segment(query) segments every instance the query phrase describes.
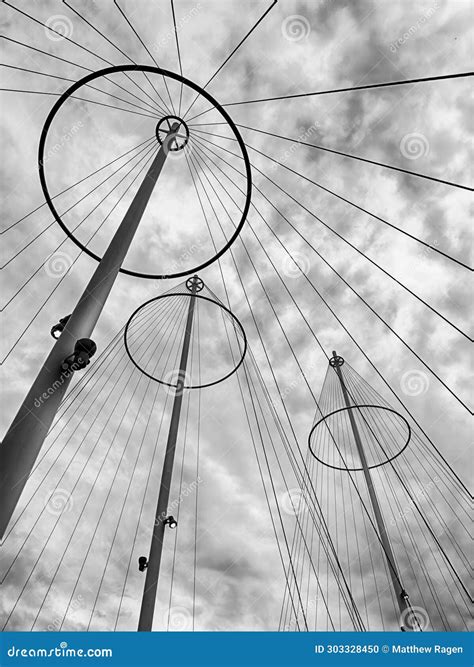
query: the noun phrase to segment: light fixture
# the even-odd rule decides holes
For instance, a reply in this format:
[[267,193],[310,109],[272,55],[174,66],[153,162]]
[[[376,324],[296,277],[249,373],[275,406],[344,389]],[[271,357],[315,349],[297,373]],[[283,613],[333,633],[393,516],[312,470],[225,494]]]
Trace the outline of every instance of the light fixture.
[[148,567],[148,562],[147,557],[143,556],[142,556],[138,558],[139,567],[139,571],[142,572]]
[[164,524],[169,526],[171,529],[175,529],[177,527],[177,523],[176,519],[172,516],[170,515],[165,519]]

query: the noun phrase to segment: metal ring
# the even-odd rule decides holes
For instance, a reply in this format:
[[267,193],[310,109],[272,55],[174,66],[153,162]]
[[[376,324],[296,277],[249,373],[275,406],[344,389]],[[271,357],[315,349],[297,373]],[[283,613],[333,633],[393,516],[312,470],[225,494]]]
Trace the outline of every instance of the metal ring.
[[237,317],[225,306],[219,302],[209,297],[199,294],[192,295],[188,292],[175,292],[170,294],[164,294],[149,300],[138,307],[132,314],[127,322],[124,332],[124,343],[127,355],[138,370],[152,380],[164,385],[175,387],[176,385],[154,377],[148,373],[134,360],[129,348],[127,337],[130,324],[137,313],[151,303],[160,299],[177,296],[185,296],[189,297],[194,296],[194,298],[206,300],[217,305],[229,314],[237,324],[242,334],[244,345],[241,358],[235,367],[231,371],[221,378],[212,382],[196,385],[183,385],[181,390],[188,389],[198,389],[213,386],[225,380],[237,371],[240,366],[243,362],[247,349],[247,339],[244,328]]
[[167,279],[187,276],[192,273],[196,273],[210,265],[226,252],[239,235],[245,221],[250,205],[252,186],[252,180],[249,156],[242,138],[235,124],[225,109],[205,90],[179,74],[153,66],[133,64],[109,67],[90,74],[73,84],[66,92],[62,94],[53,106],[47,117],[40,136],[38,155],[39,178],[46,202],[53,216],[68,237],[84,252],[99,262],[101,258],[89,249],[76,238],[63,222],[54,205],[47,186],[44,170],[44,153],[47,135],[51,125],[60,108],[77,89],[100,77],[120,72],[141,71],[166,76],[188,86],[203,97],[220,112],[229,125],[239,145],[244,162],[247,182],[246,198],[241,217],[233,234],[222,248],[210,259],[188,270],[170,274],[150,274],[129,270],[121,267],[119,271],[128,275],[149,279]]
[[311,445],[311,437],[317,427],[329,417],[342,411],[363,408],[372,408],[390,411],[399,417],[406,424],[408,431],[408,436],[406,442],[398,453],[382,462],[375,465],[368,466],[368,469],[373,469],[385,465],[400,456],[407,447],[411,438],[411,428],[406,418],[394,409],[385,406],[364,404],[362,405],[346,406],[327,414],[314,425],[311,430],[308,437],[308,443],[309,449],[314,458],[327,467],[337,470],[353,472],[363,471],[363,467],[353,468],[333,466],[319,458],[314,452]]
[[[160,135],[161,132],[168,134],[171,128],[171,121],[177,122],[181,125],[179,126],[184,128],[185,135],[179,143],[177,139],[173,139],[176,145],[175,147],[169,146],[169,151],[176,152],[182,150],[188,143],[190,134],[188,126],[183,119],[174,115],[168,115],[161,118],[157,124],[155,131],[156,138],[159,144],[163,146],[163,140]],[[168,125],[168,129],[162,129],[162,125],[166,122]]]
[[194,293],[200,292],[204,288],[204,284],[203,280],[199,277],[198,276],[194,276],[192,277],[187,279],[185,285],[187,289],[191,292],[194,288]]

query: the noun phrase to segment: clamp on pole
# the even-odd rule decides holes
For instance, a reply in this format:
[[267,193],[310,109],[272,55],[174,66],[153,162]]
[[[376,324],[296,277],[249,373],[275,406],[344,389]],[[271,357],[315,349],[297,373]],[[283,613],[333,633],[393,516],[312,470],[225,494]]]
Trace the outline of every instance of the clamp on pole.
[[147,557],[143,556],[138,557],[139,571],[142,572],[148,567],[148,561]]
[[63,360],[61,367],[63,371],[72,371],[84,369],[90,362],[90,358],[95,354],[97,347],[93,340],[86,338],[82,338],[77,341],[74,348],[74,352]]
[[71,315],[70,314],[58,320],[60,321],[52,327],[50,332],[52,337],[56,339],[58,339],[60,335],[64,329]]

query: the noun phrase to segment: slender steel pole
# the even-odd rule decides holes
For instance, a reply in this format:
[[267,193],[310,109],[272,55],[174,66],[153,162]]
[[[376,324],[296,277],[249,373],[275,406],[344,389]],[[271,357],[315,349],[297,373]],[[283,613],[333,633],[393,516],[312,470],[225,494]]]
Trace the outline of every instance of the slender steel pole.
[[[411,607],[408,600],[408,596],[403,588],[399,574],[396,565],[393,552],[372,478],[357,424],[353,413],[353,409],[348,409],[349,418],[366,483],[380,538],[398,605],[401,617],[410,620]],[[353,408],[357,405],[351,401],[343,376],[342,367],[336,362],[334,366],[339,379],[346,407]],[[333,351],[333,358],[337,360],[337,353]],[[404,629],[412,630],[408,623]]]
[[73,373],[61,369],[61,364],[73,351],[77,340],[90,337],[103,308],[127,253],[166,159],[169,142],[174,139],[180,125],[175,122],[160,148],[113,238],[71,315],[63,331],[53,347],[15,417],[0,446],[0,539],[2,539],[18,501],[62,400],[66,392]]
[[147,569],[138,627],[138,631],[152,631],[154,612],[161,561],[168,506],[175,454],[183,396],[183,387],[185,380],[193,321],[197,285],[196,276],[192,282],[190,300],[184,334],[177,385],[176,387],[161,479]]

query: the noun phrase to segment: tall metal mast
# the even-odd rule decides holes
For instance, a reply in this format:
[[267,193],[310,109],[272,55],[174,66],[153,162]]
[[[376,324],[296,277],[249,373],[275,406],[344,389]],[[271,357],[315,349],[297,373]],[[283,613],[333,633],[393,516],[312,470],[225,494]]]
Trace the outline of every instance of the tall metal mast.
[[90,337],[101,313],[136,232],[166,159],[170,142],[175,139],[179,129],[179,123],[175,122],[171,127],[129,207],[121,223],[61,334],[40,370],[0,446],[0,539],[2,539],[23,489],[70,382],[73,371],[62,369],[62,364],[66,358],[70,357],[78,340]]
[[400,613],[400,617],[410,622],[401,629],[408,630],[413,630],[412,624],[416,623],[408,596],[401,583],[393,552],[376,492],[368,464],[363,445],[355,418],[353,408],[357,407],[355,402],[352,402],[344,380],[342,368],[344,361],[334,350],[330,363],[335,369],[340,383],[354,438],[361,465],[367,486],[381,544],[383,549]]
[[162,473],[155,517],[149,558],[146,566],[147,570],[138,627],[138,631],[151,631],[152,627],[163,546],[165,526],[170,525],[172,517],[167,517],[167,512],[173,469],[183,396],[183,389],[185,382],[196,297],[195,296],[200,280],[196,275],[189,282],[191,293],[186,322],[178,376],[174,395],[174,399]]

